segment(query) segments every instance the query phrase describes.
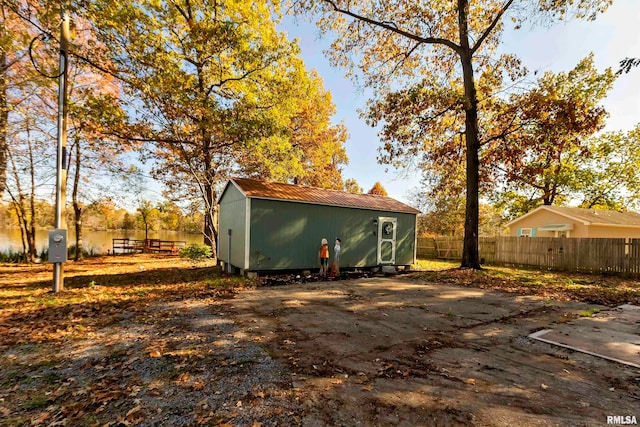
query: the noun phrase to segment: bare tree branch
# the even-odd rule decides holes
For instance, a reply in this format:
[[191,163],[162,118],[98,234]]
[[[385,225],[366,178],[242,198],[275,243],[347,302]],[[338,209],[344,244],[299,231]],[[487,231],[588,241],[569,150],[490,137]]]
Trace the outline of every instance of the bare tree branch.
[[487,28],[472,48],[471,51],[473,55],[477,51],[484,41],[491,33],[499,22],[506,11],[510,7],[514,0],[508,0],[498,13],[497,13],[492,22]]
[[379,21],[369,18],[346,9],[341,8],[332,0],[322,0],[331,6],[335,11],[378,27],[383,28],[423,44],[437,44],[446,46],[458,53],[462,51],[461,47],[457,44],[447,39],[431,37],[422,37],[399,28],[395,23],[387,21]]

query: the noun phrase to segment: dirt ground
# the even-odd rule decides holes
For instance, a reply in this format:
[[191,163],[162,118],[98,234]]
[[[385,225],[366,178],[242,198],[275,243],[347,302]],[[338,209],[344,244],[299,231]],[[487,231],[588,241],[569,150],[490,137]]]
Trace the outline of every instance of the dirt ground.
[[175,258],[137,255],[130,257],[108,257],[66,264],[66,290],[59,295],[50,294],[51,267],[0,265],[0,426],[32,425],[37,426],[353,426],[594,426],[607,425],[607,416],[634,416],[640,420],[640,370],[532,340],[527,335],[624,302],[639,303],[640,283],[594,276],[550,276],[546,273],[487,270],[480,272],[458,270],[331,281],[266,286],[222,275],[214,265],[196,264]]
[[257,289],[237,296],[232,302],[232,316],[237,324],[276,359],[288,366],[296,399],[306,411],[301,424],[311,426],[336,425],[383,425],[576,426],[607,425],[607,415],[640,416],[640,370],[531,340],[526,336],[532,332],[565,322],[590,309],[607,307],[575,302],[554,302],[537,297],[506,294],[495,291],[431,283],[403,276],[399,278],[376,278]]

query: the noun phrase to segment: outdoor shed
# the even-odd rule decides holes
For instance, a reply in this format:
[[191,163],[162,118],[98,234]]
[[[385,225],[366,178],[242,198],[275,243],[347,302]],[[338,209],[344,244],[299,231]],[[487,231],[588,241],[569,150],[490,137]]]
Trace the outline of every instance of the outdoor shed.
[[541,206],[508,223],[509,234],[513,236],[530,237],[556,237],[579,238],[640,238],[640,214],[633,212],[621,212],[606,210],[551,206]]
[[333,260],[335,238],[341,238],[340,264],[342,268],[358,268],[385,265],[409,265],[415,262],[416,246],[416,218],[419,211],[392,198],[373,195],[347,193],[339,191],[237,178],[232,178],[226,185],[219,199],[219,221],[218,254],[220,260],[243,271],[298,270],[319,268],[318,252],[322,238],[328,239],[330,250],[330,261]]

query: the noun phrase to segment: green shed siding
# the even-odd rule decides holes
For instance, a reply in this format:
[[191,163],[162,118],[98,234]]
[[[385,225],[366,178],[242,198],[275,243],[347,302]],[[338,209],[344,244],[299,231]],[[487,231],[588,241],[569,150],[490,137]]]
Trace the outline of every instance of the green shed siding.
[[[306,269],[319,267],[318,254],[321,238],[327,238],[329,242],[331,260],[333,260],[335,237],[341,237],[341,267],[361,267],[377,265],[377,227],[374,222],[379,216],[397,218],[396,250],[396,265],[412,264],[415,260],[415,214],[387,212],[383,211],[354,208],[319,205],[307,203],[252,198],[250,205],[250,233],[249,270]],[[225,231],[221,226],[221,235]]]
[[[229,186],[220,199],[220,207],[218,245],[218,256],[220,260],[233,265],[237,267],[246,268],[245,263],[247,223],[247,204],[251,202],[234,186]],[[231,260],[229,260],[229,239],[228,230],[231,229]]]

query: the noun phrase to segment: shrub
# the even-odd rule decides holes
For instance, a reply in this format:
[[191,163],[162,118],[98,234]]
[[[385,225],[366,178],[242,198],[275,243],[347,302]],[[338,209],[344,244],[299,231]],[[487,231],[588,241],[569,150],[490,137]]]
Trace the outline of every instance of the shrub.
[[210,246],[203,244],[190,244],[180,249],[179,254],[181,257],[188,258],[195,261],[200,261],[204,259],[212,256],[212,251]]
[[12,249],[8,249],[0,253],[0,262],[7,263],[20,263],[24,261],[24,256],[23,252],[19,252],[11,250]]

